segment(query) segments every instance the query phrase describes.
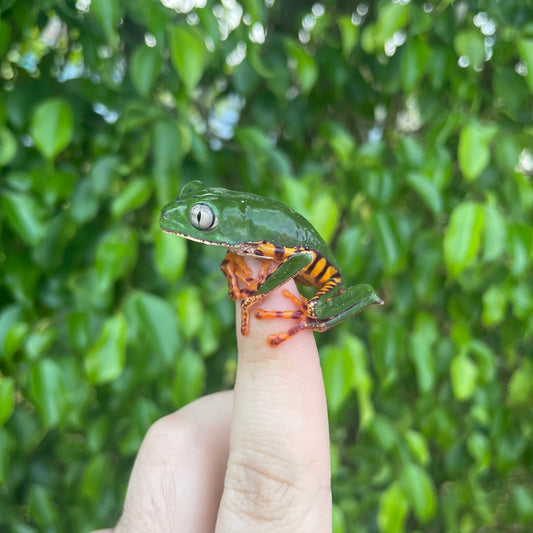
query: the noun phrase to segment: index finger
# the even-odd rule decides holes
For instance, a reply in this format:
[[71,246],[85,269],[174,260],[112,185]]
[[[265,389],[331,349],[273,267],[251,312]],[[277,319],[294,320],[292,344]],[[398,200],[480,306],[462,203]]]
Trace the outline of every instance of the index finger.
[[[252,309],[249,335],[245,337],[240,334],[240,305],[237,305],[237,330],[239,357],[234,397],[234,407],[230,443],[230,453],[216,531],[233,533],[255,531],[325,532],[331,531],[331,504],[329,438],[326,401],[318,354],[312,332],[305,330],[274,348],[268,346],[266,341],[269,334],[277,333],[294,325],[294,321],[286,319],[255,320]],[[295,308],[295,304],[280,294],[284,287],[297,295],[295,283],[291,281],[266,297],[260,305],[266,309],[282,310]]]

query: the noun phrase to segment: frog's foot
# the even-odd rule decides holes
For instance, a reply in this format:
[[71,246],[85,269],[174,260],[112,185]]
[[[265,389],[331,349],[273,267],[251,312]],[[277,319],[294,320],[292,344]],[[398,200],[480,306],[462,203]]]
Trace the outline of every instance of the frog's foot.
[[296,304],[299,309],[282,311],[268,311],[261,309],[256,310],[254,314],[255,318],[260,319],[270,319],[279,318],[296,320],[300,321],[294,326],[277,334],[273,334],[268,337],[267,342],[270,347],[275,347],[302,331],[306,329],[314,329],[316,326],[316,320],[311,319],[308,314],[307,299],[300,295],[297,296],[284,288],[282,295]]
[[247,336],[249,332],[249,318],[250,320],[249,308],[256,303],[262,300],[265,296],[256,292],[247,296],[247,297],[242,300],[241,305],[241,333],[243,336]]

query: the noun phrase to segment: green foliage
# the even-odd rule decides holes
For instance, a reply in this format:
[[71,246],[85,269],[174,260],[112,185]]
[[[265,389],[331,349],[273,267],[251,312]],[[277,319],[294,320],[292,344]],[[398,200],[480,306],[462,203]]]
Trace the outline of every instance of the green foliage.
[[112,525],[118,517],[133,458],[150,423],[200,395],[232,386],[235,367],[234,311],[218,268],[223,251],[163,235],[158,228],[159,209],[191,179],[279,198],[309,217],[332,247],[349,283],[370,282],[387,303],[318,336],[330,409],[335,532],[474,531],[530,531],[533,524],[533,366],[530,353],[533,342],[533,139],[531,98],[533,91],[532,1],[322,3],[242,1],[242,12],[212,1],[186,14],[149,0],[45,1],[0,2],[0,273],[0,530],[5,531],[81,531]]

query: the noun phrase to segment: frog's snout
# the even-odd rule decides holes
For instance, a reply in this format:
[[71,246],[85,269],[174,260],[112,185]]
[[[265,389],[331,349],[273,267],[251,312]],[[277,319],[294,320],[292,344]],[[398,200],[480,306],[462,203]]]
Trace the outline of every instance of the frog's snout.
[[169,218],[168,212],[164,211],[162,211],[162,218],[167,219]]

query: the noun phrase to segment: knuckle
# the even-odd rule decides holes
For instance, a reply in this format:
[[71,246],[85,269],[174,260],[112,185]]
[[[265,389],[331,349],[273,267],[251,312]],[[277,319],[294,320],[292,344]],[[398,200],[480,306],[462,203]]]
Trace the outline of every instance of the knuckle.
[[229,462],[224,492],[227,504],[236,515],[247,518],[255,523],[268,523],[270,527],[281,526],[285,528],[292,526],[288,531],[299,531],[302,523],[307,521],[316,495],[312,493],[321,491],[303,474],[302,465],[292,464],[277,457],[264,452],[259,454],[255,449],[253,460],[250,453],[237,458],[233,457]]

